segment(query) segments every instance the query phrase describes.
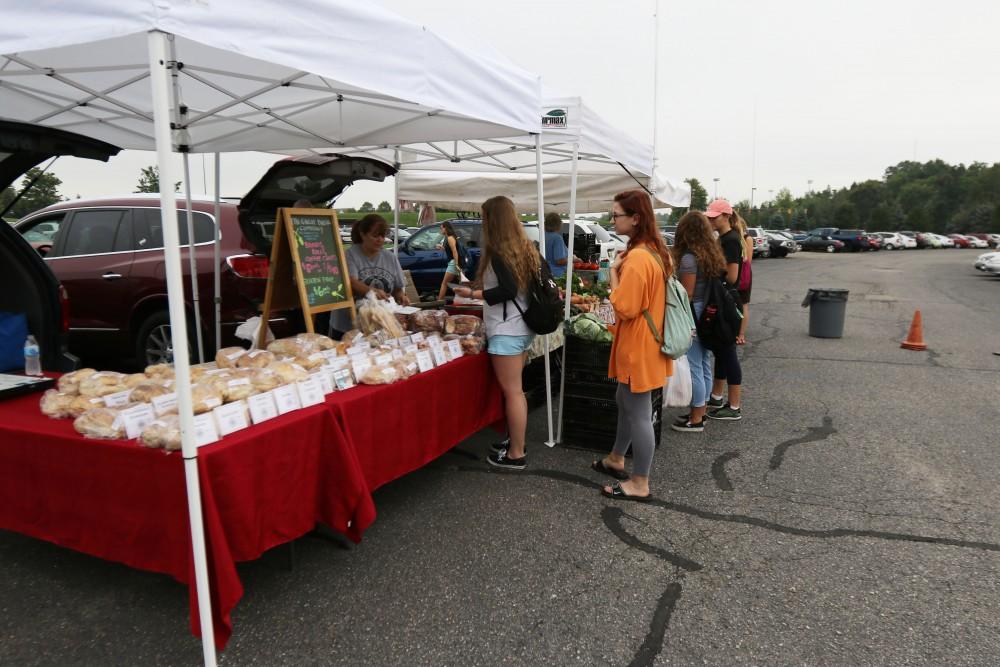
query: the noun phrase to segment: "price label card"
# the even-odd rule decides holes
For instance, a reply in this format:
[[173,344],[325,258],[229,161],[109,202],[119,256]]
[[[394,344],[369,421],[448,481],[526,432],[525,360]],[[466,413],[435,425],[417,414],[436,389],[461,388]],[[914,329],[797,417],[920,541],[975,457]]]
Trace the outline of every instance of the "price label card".
[[349,347],[346,352],[348,357],[353,357],[364,354],[368,351],[368,347],[363,347],[356,345],[355,346]]
[[251,384],[250,378],[239,378],[227,381],[227,386],[230,388],[236,388],[242,386],[247,386]]
[[397,348],[392,350],[391,356],[393,360],[401,359],[405,356],[402,350]]
[[152,406],[154,411],[157,416],[161,416],[165,414],[172,413],[177,411],[177,395],[175,392],[152,398]]
[[416,353],[416,359],[420,372],[425,372],[431,370],[435,367],[432,359],[431,354],[428,350],[421,350]]
[[327,367],[335,370],[348,369],[351,364],[351,359],[348,357],[338,357],[331,360],[327,363]]
[[425,334],[422,332],[417,332],[410,335],[411,343],[418,343],[425,340]]
[[250,416],[254,424],[258,424],[278,416],[277,405],[274,396],[273,391],[266,392],[250,396],[247,400]]
[[338,354],[336,349],[329,349],[323,351],[321,353],[328,363],[333,360],[337,358]]
[[374,365],[381,367],[387,366],[391,364],[394,358],[392,354],[387,353],[385,354],[381,354],[375,357],[374,361]]
[[285,414],[300,408],[299,396],[294,385],[283,385],[272,390],[273,392],[279,414]]
[[354,386],[350,368],[343,368],[334,371],[333,375],[335,384],[338,390],[343,390],[348,389]]
[[372,366],[371,362],[366,358],[358,358],[352,365],[353,376],[359,381],[361,378]]
[[407,346],[413,343],[412,339],[410,335],[409,335],[398,338],[400,348]]
[[404,354],[415,354],[419,351],[418,345],[412,343],[403,347]]
[[324,403],[324,394],[322,389],[318,382],[314,379],[310,379],[297,382],[296,386],[302,408]]
[[196,446],[201,447],[216,442],[219,438],[218,432],[214,415],[211,413],[203,413],[194,417],[194,437]]
[[326,368],[322,368],[320,371],[312,374],[312,378],[318,383],[324,395],[332,393],[335,389],[333,382],[331,373]]
[[434,360],[436,366],[440,366],[446,364],[449,360],[449,359],[445,350],[441,345],[432,346],[431,350]]
[[386,345],[393,348],[398,348],[400,345],[400,340],[397,338],[393,338],[395,339],[390,339],[386,341]]
[[144,429],[155,419],[155,415],[151,405],[147,404],[141,404],[120,412],[119,415],[125,430],[127,438],[131,439],[139,437]]
[[247,405],[245,401],[240,400],[215,408],[213,411],[218,427],[219,433],[224,436],[249,427]]
[[118,392],[106,395],[103,398],[105,406],[112,408],[126,406],[129,402],[132,390],[128,388],[128,390]]
[[447,341],[447,349],[450,359],[454,360],[462,357],[463,353],[460,341],[455,339]]

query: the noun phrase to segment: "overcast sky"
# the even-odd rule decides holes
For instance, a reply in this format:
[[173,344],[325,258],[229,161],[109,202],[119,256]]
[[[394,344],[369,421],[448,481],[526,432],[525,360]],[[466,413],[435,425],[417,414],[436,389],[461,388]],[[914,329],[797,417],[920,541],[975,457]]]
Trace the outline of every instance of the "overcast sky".
[[[951,163],[1000,162],[1000,3],[995,0],[954,0],[946,3],[905,0],[839,0],[835,2],[793,2],[789,0],[660,0],[658,155],[662,170],[676,178],[698,177],[712,195],[718,177],[718,194],[736,201],[750,197],[751,187],[756,186],[756,202],[769,198],[768,191],[788,187],[797,195],[809,188],[841,187],[860,180],[880,178],[886,167],[904,160],[940,158]],[[382,0],[381,4],[458,41],[486,43],[525,68],[541,74],[548,87],[578,96],[609,121],[652,144],[654,121],[654,0]],[[65,196],[97,196],[134,191],[141,167],[155,163],[154,153],[127,151],[100,168],[86,161],[63,158],[54,169]],[[271,163],[273,155],[223,155],[223,195],[242,196]],[[356,185],[337,202],[341,207],[392,198],[392,185]],[[192,187],[204,192],[201,157],[192,159]],[[211,159],[207,160],[207,180],[212,181]]]

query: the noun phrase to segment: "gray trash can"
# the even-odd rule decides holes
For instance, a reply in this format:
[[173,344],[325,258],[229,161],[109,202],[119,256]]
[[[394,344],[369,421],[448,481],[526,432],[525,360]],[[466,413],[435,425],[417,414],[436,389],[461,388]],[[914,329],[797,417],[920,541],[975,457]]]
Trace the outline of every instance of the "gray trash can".
[[809,336],[825,338],[840,338],[843,334],[849,290],[836,288],[810,288],[801,306],[810,308],[809,327]]

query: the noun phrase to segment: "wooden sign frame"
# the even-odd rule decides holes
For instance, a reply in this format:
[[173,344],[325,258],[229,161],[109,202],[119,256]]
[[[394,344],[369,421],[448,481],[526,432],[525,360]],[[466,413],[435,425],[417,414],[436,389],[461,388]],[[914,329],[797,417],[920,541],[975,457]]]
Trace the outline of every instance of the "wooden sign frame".
[[[336,211],[329,209],[279,208],[273,236],[268,278],[261,318],[267,324],[271,312],[299,307],[302,311],[308,333],[314,333],[313,314],[347,308],[351,309],[352,323],[356,316],[350,276],[340,232]],[[328,218],[331,224],[346,297],[342,302],[317,306],[310,306],[297,244],[295,240],[295,230],[292,218],[297,215]],[[259,334],[258,347],[262,348],[266,346],[267,327],[262,327]]]

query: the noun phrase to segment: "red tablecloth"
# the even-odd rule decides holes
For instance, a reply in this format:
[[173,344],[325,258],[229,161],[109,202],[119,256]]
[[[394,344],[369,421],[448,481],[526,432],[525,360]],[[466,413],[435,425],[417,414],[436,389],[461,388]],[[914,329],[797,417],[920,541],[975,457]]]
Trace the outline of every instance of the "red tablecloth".
[[[503,418],[501,395],[485,354],[467,357],[401,383],[380,387],[361,387],[328,396],[326,404],[300,410],[237,433],[199,450],[199,468],[217,646],[224,647],[232,632],[230,614],[243,592],[234,563],[257,558],[266,550],[307,533],[320,521],[357,541],[376,516],[370,490],[426,464],[469,435]],[[38,411],[38,394],[0,402],[0,527],[140,569],[168,574],[190,586],[192,632],[199,631],[182,456],[141,447],[132,442],[88,440],[75,433],[69,420],[49,420]]]

